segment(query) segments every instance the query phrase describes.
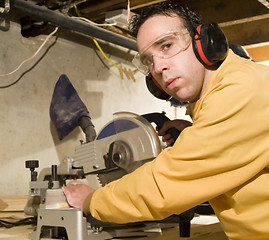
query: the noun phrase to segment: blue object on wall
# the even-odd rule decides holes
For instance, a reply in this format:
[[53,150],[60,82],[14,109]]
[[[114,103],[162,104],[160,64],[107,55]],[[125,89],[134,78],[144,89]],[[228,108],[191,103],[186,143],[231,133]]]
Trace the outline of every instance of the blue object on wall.
[[61,75],[56,84],[54,90],[50,106],[50,117],[57,131],[58,136],[61,141],[65,137],[73,130],[78,126],[78,121],[81,117],[85,116],[89,116],[89,113],[85,105],[79,97],[77,92],[66,75]]

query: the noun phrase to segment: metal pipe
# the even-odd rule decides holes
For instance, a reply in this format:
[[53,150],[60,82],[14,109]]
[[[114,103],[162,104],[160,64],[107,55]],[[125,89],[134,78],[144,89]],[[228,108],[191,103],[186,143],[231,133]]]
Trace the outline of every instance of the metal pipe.
[[136,41],[118,34],[96,26],[88,24],[84,22],[64,15],[56,11],[49,10],[44,6],[38,6],[28,1],[20,0],[13,0],[12,3],[11,8],[21,12],[25,14],[36,18],[40,20],[52,23],[54,25],[72,30],[73,31],[81,33],[115,44],[124,47],[128,49],[137,51]]

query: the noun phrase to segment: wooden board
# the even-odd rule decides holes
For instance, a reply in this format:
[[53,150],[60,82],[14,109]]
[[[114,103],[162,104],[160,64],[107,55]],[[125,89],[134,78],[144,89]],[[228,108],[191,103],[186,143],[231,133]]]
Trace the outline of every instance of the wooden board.
[[28,196],[0,196],[0,211],[14,211],[12,212],[19,211],[23,211],[27,201]]

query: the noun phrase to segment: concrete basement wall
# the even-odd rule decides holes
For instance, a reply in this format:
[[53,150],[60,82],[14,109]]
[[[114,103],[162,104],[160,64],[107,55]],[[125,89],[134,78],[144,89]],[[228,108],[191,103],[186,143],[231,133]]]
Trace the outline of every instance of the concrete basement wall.
[[[72,155],[76,146],[80,144],[80,140],[85,140],[84,135],[78,127],[63,140],[59,140],[49,116],[49,107],[55,84],[62,73],[67,75],[90,112],[91,119],[95,125],[97,132],[108,122],[113,119],[113,112],[128,111],[140,114],[165,111],[170,118],[179,117],[184,117],[185,108],[170,108],[170,103],[157,99],[150,94],[146,88],[143,75],[139,73],[135,74],[135,82],[126,78],[121,79],[117,68],[103,58],[89,37],[80,36],[58,29],[59,39],[53,36],[41,51],[34,59],[22,66],[20,70],[9,76],[0,78],[0,165],[0,195],[28,195],[28,186],[30,178],[30,171],[25,168],[25,160],[36,159],[40,160],[39,172],[43,167],[49,167],[53,164],[58,164],[64,157]],[[19,17],[12,15],[0,14],[0,74],[12,71],[24,60],[32,56],[44,40],[45,36],[28,39],[22,37],[20,31]],[[130,69],[134,69],[130,62],[134,53],[122,48],[103,42],[102,46],[109,57],[118,64]],[[11,87],[3,87],[15,82]]]

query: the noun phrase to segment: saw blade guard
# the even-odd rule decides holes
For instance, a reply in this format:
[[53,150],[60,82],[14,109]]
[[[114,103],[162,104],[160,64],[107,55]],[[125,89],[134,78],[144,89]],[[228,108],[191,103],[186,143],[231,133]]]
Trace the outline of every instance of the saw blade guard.
[[156,132],[151,123],[141,116],[133,113],[127,112],[118,112],[113,114],[113,120],[107,124],[106,129],[110,129],[110,133],[105,132],[111,136],[114,135],[114,142],[111,143],[109,152],[110,158],[113,163],[119,167],[124,169],[128,172],[132,171],[136,168],[140,166],[146,161],[151,160],[157,156],[161,151],[161,144]]

